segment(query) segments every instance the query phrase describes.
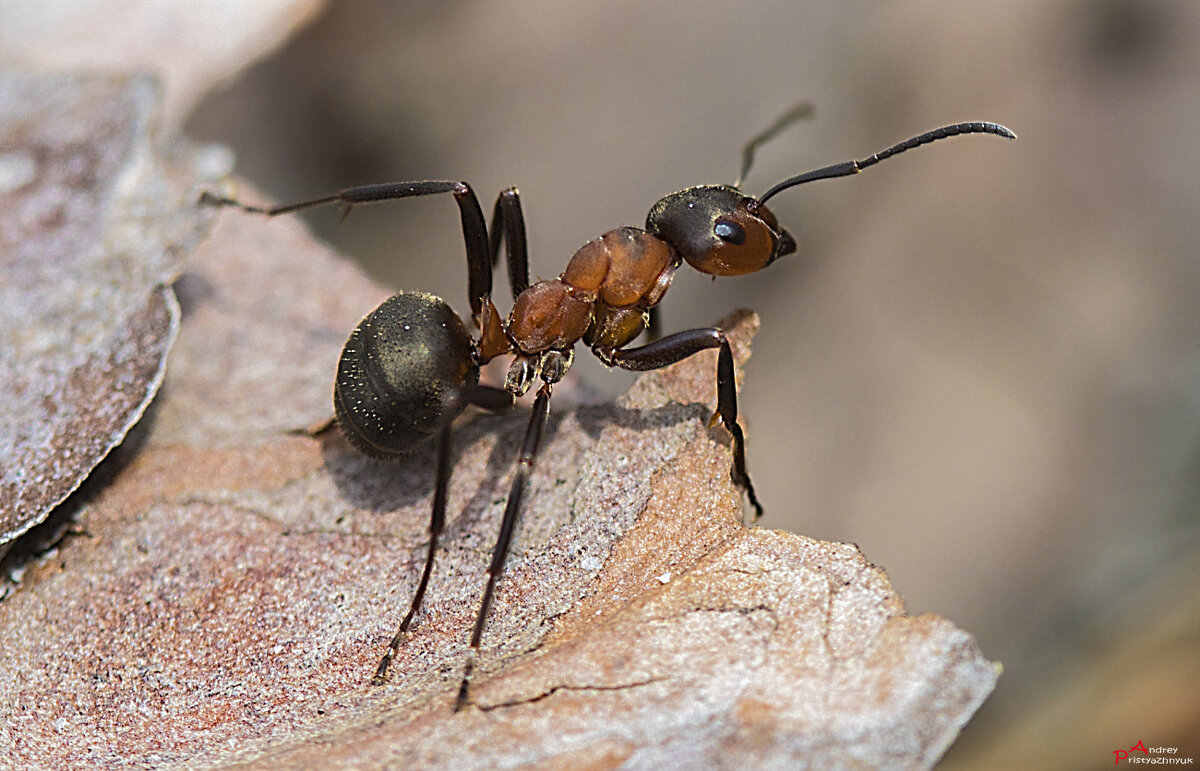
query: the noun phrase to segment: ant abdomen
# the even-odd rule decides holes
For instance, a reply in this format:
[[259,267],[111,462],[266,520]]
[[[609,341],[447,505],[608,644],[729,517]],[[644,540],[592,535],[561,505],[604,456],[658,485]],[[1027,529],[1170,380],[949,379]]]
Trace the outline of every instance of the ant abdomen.
[[383,457],[404,454],[421,445],[464,408],[460,398],[463,388],[477,384],[479,371],[474,359],[472,340],[462,321],[442,299],[426,293],[402,292],[392,296],[362,320],[347,340],[340,359],[333,400],[338,424],[353,445],[370,456]]

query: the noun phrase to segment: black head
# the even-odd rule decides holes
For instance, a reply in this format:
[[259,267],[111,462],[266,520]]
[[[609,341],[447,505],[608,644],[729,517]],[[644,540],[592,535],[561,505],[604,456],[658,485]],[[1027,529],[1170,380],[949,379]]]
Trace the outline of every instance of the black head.
[[[689,188],[667,196],[654,205],[647,219],[647,231],[673,245],[690,265],[706,274],[726,276],[748,274],[762,269],[779,257],[796,251],[796,242],[765,205],[769,199],[781,192],[810,182],[855,174],[886,159],[922,145],[957,135],[983,133],[1013,139],[1016,135],[1003,125],[985,122],[966,122],[941,127],[910,138],[863,159],[842,162],[794,176],[777,183],[756,199],[746,195],[736,186],[712,185]],[[805,104],[790,111],[745,147],[741,178],[749,171],[755,148],[796,119],[811,112]]]
[[718,276],[743,275],[761,270],[779,257],[796,251],[795,241],[765,206],[735,187],[724,185],[708,185],[689,188],[666,196],[654,205],[647,218],[646,230],[672,245],[692,267],[703,273]]

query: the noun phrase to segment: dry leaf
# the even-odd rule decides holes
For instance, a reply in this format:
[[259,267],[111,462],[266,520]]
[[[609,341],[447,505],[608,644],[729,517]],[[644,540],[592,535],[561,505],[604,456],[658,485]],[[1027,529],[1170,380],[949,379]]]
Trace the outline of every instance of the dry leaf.
[[11,540],[42,520],[74,490],[142,414],[162,379],[164,358],[177,329],[178,309],[169,285],[179,271],[179,255],[198,239],[198,228],[207,217],[182,203],[189,196],[185,187],[170,177],[154,144],[153,119],[160,101],[156,86],[146,78],[77,77],[0,73],[0,301],[0,471],[0,545]]
[[[989,692],[998,674],[967,635],[936,616],[909,617],[883,574],[852,547],[741,526],[741,496],[731,483],[728,434],[707,424],[715,403],[715,353],[640,378],[616,404],[568,409],[556,404],[486,634],[469,707],[457,715],[450,710],[526,415],[475,416],[458,429],[447,529],[423,612],[393,665],[390,683],[374,688],[369,679],[414,589],[425,553],[434,461],[426,451],[398,463],[365,459],[334,433],[287,433],[316,414],[329,415],[332,366],[346,333],[382,294],[339,260],[306,242],[294,221],[258,219],[226,212],[181,281],[185,322],[146,441],[80,511],[86,532],[28,571],[24,587],[0,605],[0,692],[0,753],[28,766],[100,765],[314,767],[505,767],[930,766]],[[757,318],[745,312],[727,321],[739,361],[744,360]]]
[[324,0],[216,0],[200,3],[183,0],[122,0],[119,7],[90,0],[57,0],[53,4],[35,0],[8,0],[0,5],[0,66],[64,71],[141,72],[152,74],[165,85],[163,112],[166,123],[173,127],[180,123],[203,94],[275,48],[320,13]]

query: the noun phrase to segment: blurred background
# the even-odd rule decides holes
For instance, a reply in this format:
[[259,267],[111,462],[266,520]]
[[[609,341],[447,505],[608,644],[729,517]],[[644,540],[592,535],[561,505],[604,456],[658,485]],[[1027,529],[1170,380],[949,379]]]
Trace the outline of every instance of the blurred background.
[[[760,525],[856,544],[888,574],[912,612],[938,612],[976,636],[985,654],[1005,665],[999,686],[943,762],[945,767],[1098,767],[1138,741],[1200,756],[1200,266],[1199,156],[1193,136],[1200,117],[1200,4],[1159,0],[1028,0],[983,4],[762,1],[741,3],[368,0],[259,4],[281,7],[271,24],[233,0],[206,11],[200,37],[244,36],[262,41],[192,79],[203,98],[177,98],[167,117],[193,136],[233,147],[239,174],[279,201],[294,201],[361,183],[432,178],[468,180],[488,210],[500,188],[519,186],[526,215],[533,277],[555,277],[580,244],[619,224],[640,225],[658,197],[689,185],[734,181],[743,143],[797,101],[811,102],[816,113],[763,147],[745,188],[753,194],[792,174],[871,153],[934,126],[965,120],[997,120],[1019,133],[1017,143],[988,136],[960,137],[906,154],[857,176],[797,188],[773,199],[772,208],[801,248],[759,275],[714,281],[682,267],[662,306],[665,333],[710,324],[737,307],[754,308],[763,320],[741,394],[751,472],[768,514]],[[336,210],[312,213],[313,226],[387,286],[435,292],[466,312],[465,263],[456,207],[443,198],[360,208],[340,227]],[[595,390],[618,394],[631,380],[581,356],[575,370]]]

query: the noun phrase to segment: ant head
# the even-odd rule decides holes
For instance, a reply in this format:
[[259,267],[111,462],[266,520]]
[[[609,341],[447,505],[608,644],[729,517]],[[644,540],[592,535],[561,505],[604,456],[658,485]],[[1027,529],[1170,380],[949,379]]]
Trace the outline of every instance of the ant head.
[[797,246],[791,235],[781,227],[773,214],[758,200],[746,195],[736,187],[724,185],[709,185],[689,188],[667,196],[654,205],[647,218],[646,230],[672,245],[691,266],[701,272],[716,276],[744,275],[762,269],[779,257],[794,252]]
[[1003,125],[986,122],[965,122],[937,128],[898,143],[864,159],[846,161],[806,172],[781,181],[757,198],[746,196],[739,188],[753,162],[755,149],[797,119],[809,115],[812,107],[804,104],[795,107],[745,146],[741,174],[733,186],[713,185],[688,188],[663,198],[651,209],[645,230],[672,245],[690,265],[701,272],[716,276],[742,275],[758,271],[779,257],[796,251],[795,241],[765,206],[766,201],[782,191],[810,182],[852,175],[905,151],[936,141],[961,134],[984,133],[1015,140],[1016,135]]

